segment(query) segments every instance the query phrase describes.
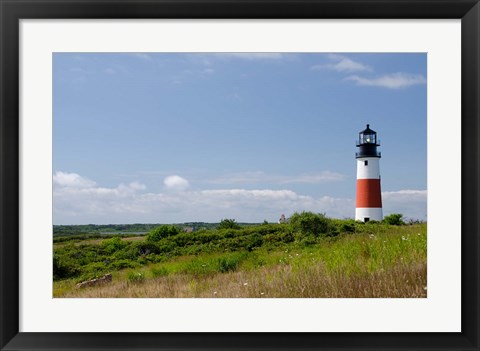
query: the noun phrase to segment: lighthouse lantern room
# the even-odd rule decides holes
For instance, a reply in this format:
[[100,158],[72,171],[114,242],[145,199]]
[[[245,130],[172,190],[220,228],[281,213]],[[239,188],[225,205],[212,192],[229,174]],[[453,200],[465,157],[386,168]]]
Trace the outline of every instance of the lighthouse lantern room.
[[359,133],[359,138],[357,142],[358,152],[356,153],[357,165],[357,178],[356,201],[356,208],[355,219],[361,221],[366,222],[370,220],[381,221],[383,218],[381,193],[379,161],[381,157],[381,153],[377,151],[377,147],[381,145],[377,139],[377,133],[371,129],[367,123],[367,128]]

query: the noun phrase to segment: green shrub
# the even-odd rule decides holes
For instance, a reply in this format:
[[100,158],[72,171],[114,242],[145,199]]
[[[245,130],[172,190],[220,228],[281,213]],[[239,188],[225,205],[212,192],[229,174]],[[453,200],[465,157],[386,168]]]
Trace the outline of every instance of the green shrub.
[[109,270],[108,264],[104,262],[92,262],[84,267],[83,271],[86,273],[90,273],[96,276],[101,275],[108,272]]
[[403,220],[403,215],[394,213],[395,214],[391,214],[385,217],[384,216],[383,222],[390,225],[404,225],[405,223]]
[[180,229],[172,225],[163,225],[161,226],[156,228],[149,232],[146,237],[146,240],[150,242],[157,242],[164,238],[165,238],[176,235],[180,233]]
[[262,246],[263,242],[263,238],[260,234],[256,233],[254,234],[249,236],[246,243],[245,248],[249,251],[251,251]]
[[330,219],[329,219],[323,214],[317,214],[310,212],[305,212],[299,213],[295,212],[290,218],[290,224],[294,230],[301,233],[305,235],[310,235],[317,236],[324,235],[328,234],[331,229]]
[[220,236],[224,238],[232,238],[236,236],[236,231],[234,230],[228,229],[218,230]]
[[316,237],[310,234],[311,235],[302,236],[304,237],[299,238],[299,243],[301,247],[307,247],[312,246],[317,244],[318,242]]
[[80,267],[72,260],[66,260],[59,257],[58,255],[54,254],[53,257],[53,276],[54,280],[69,278],[78,275],[80,272]]
[[155,243],[151,242],[135,242],[132,246],[134,253],[136,253],[135,257],[148,255],[151,254],[156,254],[160,253],[160,249]]
[[118,270],[126,268],[134,268],[138,266],[134,261],[123,259],[119,259],[121,260],[115,260],[111,263],[111,267],[116,270]]
[[356,222],[353,220],[345,220],[340,223],[340,231],[343,232],[351,233],[355,232],[355,226]]
[[128,247],[128,243],[124,241],[119,237],[111,237],[113,238],[106,239],[102,241],[101,246],[106,253],[111,254],[115,252],[123,250],[127,245]]
[[237,223],[236,223],[235,219],[222,219],[217,228],[220,229],[240,229],[240,225]]

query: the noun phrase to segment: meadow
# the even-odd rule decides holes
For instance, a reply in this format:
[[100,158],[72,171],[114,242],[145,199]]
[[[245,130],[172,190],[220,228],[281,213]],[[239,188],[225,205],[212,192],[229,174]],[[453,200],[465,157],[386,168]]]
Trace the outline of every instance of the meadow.
[[[267,298],[323,298],[390,297],[419,298],[427,296],[427,223],[403,223],[400,216],[387,217],[386,221],[364,223],[347,220],[330,219],[321,214],[304,212],[294,214],[288,223],[277,224],[239,225],[233,220],[223,220],[216,228],[202,229],[184,233],[180,227],[172,225],[163,225],[155,228],[145,235],[114,235],[104,238],[77,235],[54,242],[53,272],[53,297],[130,297]],[[112,273],[112,281],[102,285],[78,289],[75,284],[107,273]]]

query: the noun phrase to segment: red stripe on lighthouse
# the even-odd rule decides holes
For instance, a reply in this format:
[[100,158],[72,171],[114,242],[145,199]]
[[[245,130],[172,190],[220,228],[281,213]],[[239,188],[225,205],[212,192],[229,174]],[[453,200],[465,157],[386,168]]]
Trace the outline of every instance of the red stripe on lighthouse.
[[356,208],[381,208],[382,206],[381,194],[380,179],[357,179]]

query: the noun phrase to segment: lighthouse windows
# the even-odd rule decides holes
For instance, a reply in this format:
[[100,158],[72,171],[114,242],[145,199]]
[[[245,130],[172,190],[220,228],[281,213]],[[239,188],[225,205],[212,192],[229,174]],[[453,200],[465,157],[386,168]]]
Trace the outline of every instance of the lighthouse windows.
[[360,144],[376,144],[376,135],[374,134],[366,134],[360,133]]
[[365,166],[368,166],[368,160],[365,160],[364,163]]

